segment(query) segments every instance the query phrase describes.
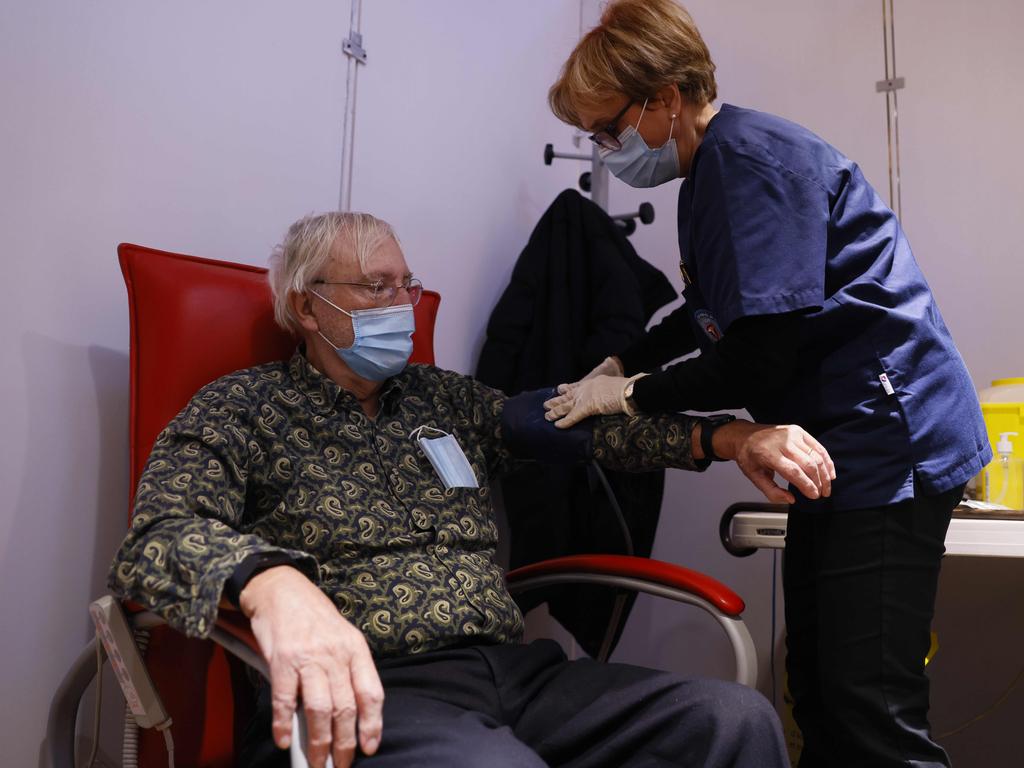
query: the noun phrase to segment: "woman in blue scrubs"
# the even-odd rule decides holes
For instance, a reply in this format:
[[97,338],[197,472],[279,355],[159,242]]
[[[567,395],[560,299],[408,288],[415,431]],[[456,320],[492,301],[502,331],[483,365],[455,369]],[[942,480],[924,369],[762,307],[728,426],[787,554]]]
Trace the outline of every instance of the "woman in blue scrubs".
[[[618,351],[580,382],[565,385],[546,405],[549,419],[566,427],[592,414],[746,408],[758,422],[799,424],[819,440],[835,462],[831,497],[809,499],[797,493],[790,513],[784,566],[789,682],[805,744],[800,766],[945,766],[950,761],[928,732],[928,681],[923,673],[945,533],[966,482],[990,460],[991,452],[973,386],[897,219],[851,160],[808,130],[772,115],[725,104],[717,109],[714,64],[690,16],[671,0],[619,0],[608,5],[600,24],[581,40],[548,97],[559,118],[590,133],[611,173],[635,187],[650,187],[681,178],[678,226],[685,303],[629,349]],[[794,447],[788,457],[797,465],[817,460]],[[699,348],[702,354],[660,370],[662,365]]]

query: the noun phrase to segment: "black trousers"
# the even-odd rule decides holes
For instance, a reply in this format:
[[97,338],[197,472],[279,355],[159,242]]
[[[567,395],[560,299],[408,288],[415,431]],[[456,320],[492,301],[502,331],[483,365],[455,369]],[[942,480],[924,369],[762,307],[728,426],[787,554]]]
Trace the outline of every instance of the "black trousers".
[[878,508],[837,512],[829,509],[790,512],[783,568],[789,685],[794,701],[794,717],[803,734],[805,745],[799,768],[826,766],[916,766],[949,766],[946,752],[931,739],[928,720],[929,683],[924,671],[945,535],[954,509],[962,496],[963,486],[936,496],[925,496]]
[[[672,674],[631,666],[582,660],[569,662],[555,642],[546,639],[527,645],[470,646],[381,661],[377,664],[385,690],[383,737],[377,755],[357,758],[354,764],[368,768],[436,766],[440,768],[498,768],[668,766],[771,768],[789,765],[778,719],[767,700],[758,692],[731,682],[681,678]],[[239,766],[288,766],[287,753],[277,750],[271,741],[269,685],[259,691],[257,711],[240,754]]]

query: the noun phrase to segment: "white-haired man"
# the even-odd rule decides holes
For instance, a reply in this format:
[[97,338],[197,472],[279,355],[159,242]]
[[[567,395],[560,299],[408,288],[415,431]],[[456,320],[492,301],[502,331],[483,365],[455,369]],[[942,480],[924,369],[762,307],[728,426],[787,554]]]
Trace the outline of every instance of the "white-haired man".
[[[190,636],[208,635],[218,608],[234,603],[248,616],[273,678],[258,691],[258,709],[238,764],[281,765],[299,698],[308,719],[310,764],[393,766],[691,765],[768,767],[787,764],[777,719],[761,695],[732,683],[691,679],[630,666],[567,661],[552,641],[521,644],[522,619],[495,561],[496,537],[488,486],[513,460],[502,431],[505,397],[465,376],[430,366],[408,366],[413,307],[421,293],[390,226],[366,214],[329,213],[294,223],[271,261],[276,318],[302,340],[292,359],[235,372],[204,387],[159,436],[138,487],[133,525],[111,569],[111,588],[159,613]],[[764,485],[778,469],[807,495],[828,494],[831,471],[825,451],[797,427],[770,428],[739,421],[717,428],[711,446]],[[593,455],[606,466],[639,470],[668,466],[699,468],[701,419],[676,416],[595,418],[586,428]]]

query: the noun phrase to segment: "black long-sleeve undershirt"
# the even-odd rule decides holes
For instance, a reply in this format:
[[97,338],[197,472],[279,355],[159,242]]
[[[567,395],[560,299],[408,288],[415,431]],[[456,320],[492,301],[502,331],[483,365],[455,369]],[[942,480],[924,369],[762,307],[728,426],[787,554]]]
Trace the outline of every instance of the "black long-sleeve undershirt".
[[[703,411],[743,408],[772,399],[782,393],[797,372],[800,331],[803,311],[779,314],[744,317],[735,321],[714,348],[638,380],[634,387],[634,399],[639,409],[646,413],[673,412],[690,410]],[[653,370],[671,360],[693,351],[697,344],[685,307],[679,307],[619,356],[627,375]]]
[[696,350],[698,345],[689,316],[683,304],[665,316],[643,336],[636,341],[626,350],[617,355],[622,363],[626,375],[631,376],[637,373],[654,371],[670,361],[688,354]]

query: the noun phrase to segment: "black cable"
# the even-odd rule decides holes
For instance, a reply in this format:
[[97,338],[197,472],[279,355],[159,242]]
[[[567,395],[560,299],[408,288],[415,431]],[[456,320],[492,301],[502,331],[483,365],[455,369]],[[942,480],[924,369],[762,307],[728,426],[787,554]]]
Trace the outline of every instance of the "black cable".
[[776,621],[777,610],[776,603],[777,581],[777,556],[778,550],[773,548],[772,553],[771,607],[770,636],[770,666],[771,688],[771,699],[774,709],[776,706],[776,675],[775,658],[776,654],[775,649]]
[[595,471],[605,491],[619,525],[623,537],[626,554],[629,556],[634,556],[635,552],[631,535],[623,513],[615,495],[602,469],[596,461],[592,461],[591,465]]

